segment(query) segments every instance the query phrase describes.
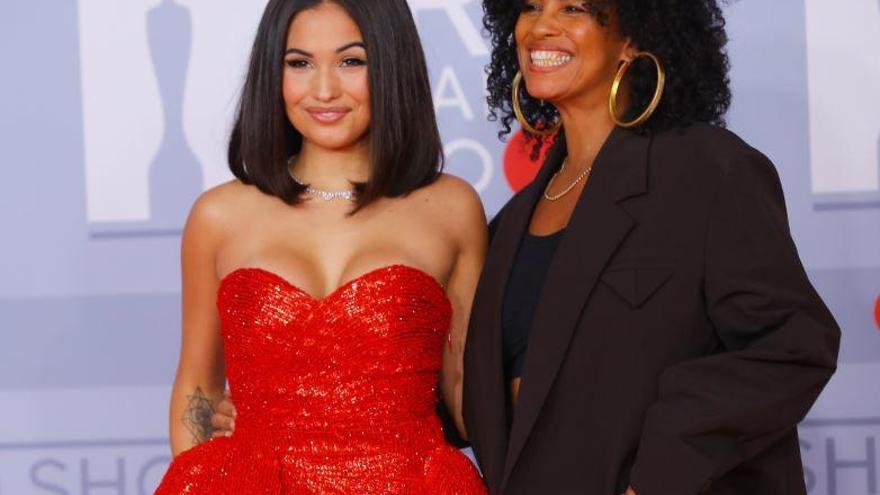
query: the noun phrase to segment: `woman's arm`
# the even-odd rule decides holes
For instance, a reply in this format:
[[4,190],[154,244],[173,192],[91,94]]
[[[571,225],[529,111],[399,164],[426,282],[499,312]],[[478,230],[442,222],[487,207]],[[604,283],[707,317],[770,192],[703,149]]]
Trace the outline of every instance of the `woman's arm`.
[[215,305],[217,289],[219,284],[215,262],[219,244],[222,219],[218,199],[208,192],[195,203],[186,224],[183,235],[181,253],[182,279],[182,342],[178,368],[172,391],[170,410],[170,433],[172,454],[176,455],[212,437],[211,419],[215,403],[223,397],[225,378],[222,342],[219,330],[219,316]]
[[459,251],[447,287],[447,294],[452,303],[453,311],[452,321],[444,351],[441,375],[441,390],[443,399],[462,438],[467,439],[462,414],[463,357],[469,319],[474,295],[487,249],[488,237],[485,214],[479,196],[468,184],[457,179],[453,193],[446,196],[445,201],[449,207],[445,213],[454,227],[459,246]]

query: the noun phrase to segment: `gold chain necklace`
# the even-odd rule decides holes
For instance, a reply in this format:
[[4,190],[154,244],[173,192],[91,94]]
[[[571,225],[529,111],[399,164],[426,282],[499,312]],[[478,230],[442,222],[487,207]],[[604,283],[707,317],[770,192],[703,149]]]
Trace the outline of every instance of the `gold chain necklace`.
[[563,162],[559,170],[552,176],[545,189],[543,195],[544,198],[549,201],[557,201],[568,193],[580,182],[590,174],[592,166],[587,167],[575,180],[562,191],[555,195],[550,195],[549,192],[557,177],[564,169],[567,162],[567,157]]

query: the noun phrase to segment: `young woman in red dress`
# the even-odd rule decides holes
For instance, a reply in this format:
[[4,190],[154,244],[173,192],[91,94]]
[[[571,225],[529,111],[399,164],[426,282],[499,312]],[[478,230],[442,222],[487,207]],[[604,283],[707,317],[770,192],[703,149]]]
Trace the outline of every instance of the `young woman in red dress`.
[[[478,195],[463,181],[440,173],[442,149],[434,115],[426,67],[415,25],[405,0],[273,0],[268,3],[257,34],[229,148],[229,164],[236,179],[206,192],[194,205],[183,234],[183,341],[170,407],[171,443],[175,457],[156,494],[481,494],[486,491],[472,462],[446,442],[436,410],[440,394],[460,428],[462,352],[470,306],[486,248],[485,218]],[[228,381],[237,408],[236,435],[212,440],[210,419]]]

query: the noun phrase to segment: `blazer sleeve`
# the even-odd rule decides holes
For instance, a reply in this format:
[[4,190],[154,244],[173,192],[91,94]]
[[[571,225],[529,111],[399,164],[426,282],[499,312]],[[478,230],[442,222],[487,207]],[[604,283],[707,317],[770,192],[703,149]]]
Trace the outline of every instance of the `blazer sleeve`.
[[707,313],[722,346],[719,352],[672,365],[660,375],[657,400],[647,411],[630,483],[639,495],[694,495],[710,487],[713,481],[758,454],[792,431],[806,414],[835,369],[840,335],[836,322],[807,279],[789,232],[782,189],[775,169],[766,157],[750,148],[731,158],[723,174],[706,229],[704,295]]
[[488,225],[489,235],[489,242],[491,242],[495,235],[503,218],[504,213],[507,209],[510,202],[508,202],[499,210],[491,220]]

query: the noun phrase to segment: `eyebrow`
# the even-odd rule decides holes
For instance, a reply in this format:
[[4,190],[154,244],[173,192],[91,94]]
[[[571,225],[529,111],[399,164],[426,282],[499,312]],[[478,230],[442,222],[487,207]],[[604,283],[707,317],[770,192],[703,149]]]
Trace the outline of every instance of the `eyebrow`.
[[[365,46],[363,42],[358,41],[354,42],[348,43],[340,47],[335,50],[336,53],[340,53],[350,48],[359,47],[366,50]],[[304,50],[297,48],[290,48],[285,51],[285,55],[293,53],[302,55],[308,57],[313,57],[314,54]]]

